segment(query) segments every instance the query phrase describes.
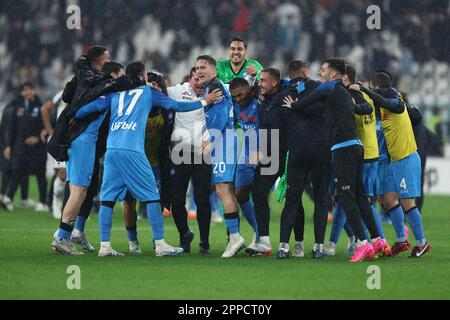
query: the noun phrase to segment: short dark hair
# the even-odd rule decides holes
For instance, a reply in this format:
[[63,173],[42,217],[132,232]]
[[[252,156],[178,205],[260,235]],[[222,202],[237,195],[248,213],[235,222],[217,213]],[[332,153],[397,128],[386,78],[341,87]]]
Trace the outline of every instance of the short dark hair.
[[308,67],[308,64],[305,62],[301,60],[296,60],[291,62],[290,61],[288,68],[288,72],[289,74],[299,72],[303,69]]
[[335,70],[342,75],[344,75],[346,71],[346,65],[345,60],[338,58],[331,58],[326,60],[325,59],[324,63],[328,63],[330,68],[331,68]]
[[239,37],[234,37],[229,41],[228,46],[229,48],[232,42],[242,42],[244,45],[245,49],[249,48],[248,47],[247,43],[246,42],[243,38]]
[[389,74],[388,74],[384,72],[378,72],[380,73],[375,73],[371,80],[374,86],[381,87],[379,88],[386,89],[392,87],[392,80]]
[[134,78],[138,78],[145,70],[145,65],[140,61],[136,61],[131,63],[126,67],[126,73],[129,77]]
[[189,74],[189,79],[191,79],[196,72],[196,67],[192,67]]
[[107,48],[100,46],[94,46],[90,48],[87,53],[87,58],[90,63],[92,63],[98,61],[101,56],[107,51]]
[[35,87],[33,83],[29,82],[24,82],[26,83],[22,83],[20,86],[20,91],[22,91],[26,88],[34,89]]
[[391,73],[386,70],[382,69],[378,70],[374,73],[383,73],[387,75],[391,80],[392,81],[393,81],[393,77]]
[[230,90],[234,90],[243,87],[250,87],[249,83],[245,79],[241,78],[234,78],[229,84],[229,88]]
[[108,62],[104,64],[102,68],[102,72],[106,74],[106,75],[110,75],[112,73],[116,73],[120,72],[120,70],[124,69],[124,66],[122,64],[115,62]]
[[354,67],[350,64],[347,64],[346,66],[345,75],[347,75],[349,79],[349,80],[352,84],[356,83],[356,71]]
[[197,57],[197,61],[202,60],[204,60],[208,62],[208,64],[215,66],[216,66],[216,60],[212,57],[209,55],[202,55]]
[[281,79],[281,74],[279,70],[274,68],[268,68],[263,70],[262,69],[261,73],[263,72],[267,73],[278,81],[282,80]]

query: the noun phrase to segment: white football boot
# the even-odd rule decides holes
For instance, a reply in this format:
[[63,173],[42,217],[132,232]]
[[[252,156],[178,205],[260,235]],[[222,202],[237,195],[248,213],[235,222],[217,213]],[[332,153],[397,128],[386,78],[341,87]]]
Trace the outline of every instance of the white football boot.
[[294,250],[292,254],[293,257],[304,257],[305,253],[304,246],[304,242],[302,241],[296,241],[295,244]]
[[222,258],[228,258],[232,257],[238,253],[236,252],[238,252],[245,247],[244,242],[245,244],[245,241],[243,237],[238,233],[236,234],[230,235],[230,239],[228,243],[224,253],[223,252]]
[[137,240],[135,241],[129,241],[129,252],[133,254],[141,254],[142,252],[138,241]]
[[163,240],[158,240],[156,241],[155,242],[155,255],[159,257],[164,256],[177,256],[183,253],[184,252],[183,248],[178,247],[174,247],[168,244]]

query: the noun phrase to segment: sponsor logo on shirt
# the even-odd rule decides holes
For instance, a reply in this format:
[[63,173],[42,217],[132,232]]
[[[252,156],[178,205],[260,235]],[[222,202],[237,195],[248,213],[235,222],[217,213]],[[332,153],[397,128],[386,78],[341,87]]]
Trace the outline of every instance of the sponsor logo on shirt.
[[137,127],[137,123],[133,122],[127,123],[129,122],[124,121],[120,121],[112,124],[111,129],[111,131],[124,130],[129,130],[136,131]]

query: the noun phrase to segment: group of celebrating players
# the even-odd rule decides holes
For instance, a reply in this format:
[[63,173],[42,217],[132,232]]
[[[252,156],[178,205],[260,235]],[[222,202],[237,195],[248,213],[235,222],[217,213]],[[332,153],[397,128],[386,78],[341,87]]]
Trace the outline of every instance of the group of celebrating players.
[[[355,68],[343,59],[327,59],[319,70],[320,81],[311,80],[308,65],[302,61],[292,61],[288,68],[289,81],[281,79],[280,71],[274,68],[263,68],[257,61],[247,59],[247,44],[242,38],[233,38],[229,43],[229,59],[218,61],[206,54],[198,57],[186,83],[168,88],[160,74],[148,72],[142,62],[133,62],[126,67],[111,61],[106,47],[94,47],[77,62],[75,77],[66,85],[62,98],[68,105],[59,117],[48,151],[57,161],[66,161],[68,188],[59,228],[55,234],[52,248],[62,254],[81,255],[74,243],[89,251],[94,251],[84,232],[84,225],[92,207],[92,199],[96,193],[101,158],[103,162],[99,217],[100,241],[99,256],[123,256],[110,243],[113,209],[116,201],[123,201],[124,217],[131,253],[141,253],[136,226],[136,201],[140,201],[146,212],[152,231],[156,256],[177,255],[190,252],[194,234],[189,228],[186,207],[186,194],[191,180],[197,210],[200,254],[210,254],[211,192],[215,192],[220,202],[228,236],[228,242],[222,258],[234,257],[246,245],[240,231],[240,211],[254,230],[254,237],[244,251],[249,255],[270,255],[272,250],[269,234],[270,211],[268,197],[278,179],[278,200],[286,199],[280,222],[280,244],[276,258],[303,257],[305,253],[303,238],[305,215],[302,200],[303,191],[311,184],[314,203],[314,243],[312,254],[317,259],[334,255],[339,234],[344,228],[349,238],[350,262],[356,262],[381,256],[394,256],[409,250],[407,220],[417,242],[409,256],[417,258],[431,251],[423,230],[421,214],[414,201],[421,193],[421,166],[412,126],[421,121],[420,112],[406,103],[401,95],[392,85],[392,76],[386,71],[378,71],[365,83],[357,82]],[[163,210],[171,210],[180,238],[179,248],[164,242]],[[391,219],[397,239],[391,248],[385,240],[382,223],[376,208],[377,201]],[[335,214],[329,241],[324,246],[328,212],[334,207]],[[295,237],[295,246],[292,253],[288,247],[293,229]]]

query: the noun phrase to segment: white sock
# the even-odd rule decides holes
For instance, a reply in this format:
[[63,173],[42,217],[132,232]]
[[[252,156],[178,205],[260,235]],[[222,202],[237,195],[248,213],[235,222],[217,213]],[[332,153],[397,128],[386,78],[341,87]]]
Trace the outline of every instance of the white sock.
[[107,242],[101,242],[101,249],[112,249],[110,242],[109,241]]
[[284,249],[288,251],[289,251],[289,244],[287,243],[280,243],[279,248],[279,250]]
[[357,244],[358,247],[363,246],[367,244],[367,240],[362,240],[364,241],[359,240],[358,239]]
[[426,244],[426,239],[421,239],[423,240],[417,240],[416,242],[417,246],[422,247],[424,247]]
[[164,239],[160,239],[162,240],[155,240],[155,245],[158,246],[164,245],[165,243]]
[[84,233],[79,230],[75,228],[74,228],[72,232],[72,235],[76,236],[80,236]]
[[270,245],[270,237],[268,236],[261,236],[260,238],[260,242],[262,242],[262,243]]
[[230,240],[239,240],[240,238],[240,233],[236,233],[234,234],[230,234]]

